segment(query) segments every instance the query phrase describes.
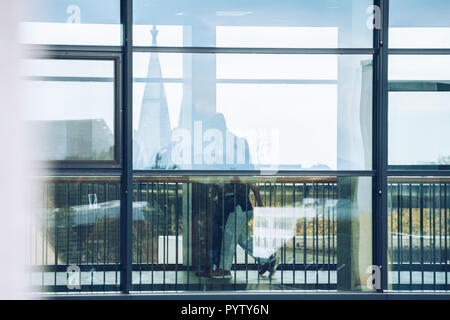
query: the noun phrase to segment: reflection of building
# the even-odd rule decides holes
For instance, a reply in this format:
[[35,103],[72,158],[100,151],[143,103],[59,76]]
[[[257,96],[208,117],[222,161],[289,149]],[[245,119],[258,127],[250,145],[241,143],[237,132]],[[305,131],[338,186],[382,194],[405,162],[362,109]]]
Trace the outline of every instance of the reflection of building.
[[57,120],[31,121],[32,132],[40,135],[41,147],[40,158],[47,160],[114,160],[114,136],[104,119],[87,119],[85,120]]
[[[161,149],[169,145],[171,136],[171,130],[166,96],[164,86],[161,82],[162,74],[158,53],[151,53],[147,76],[150,82],[146,83],[142,104],[138,128],[135,132],[134,141],[134,169],[148,169],[160,167]],[[152,32],[152,45],[157,46],[156,37],[158,32],[154,26]]]

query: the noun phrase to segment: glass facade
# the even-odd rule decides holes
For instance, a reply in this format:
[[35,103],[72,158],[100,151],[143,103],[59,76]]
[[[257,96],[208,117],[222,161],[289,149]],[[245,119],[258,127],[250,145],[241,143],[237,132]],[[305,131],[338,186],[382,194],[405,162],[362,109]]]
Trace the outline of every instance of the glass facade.
[[[271,1],[145,1],[137,0],[56,2],[31,0],[24,16],[22,41],[33,54],[25,59],[24,75],[28,91],[26,117],[42,150],[34,159],[47,168],[46,177],[40,177],[40,201],[29,227],[27,263],[31,265],[30,286],[35,290],[74,292],[82,291],[161,292],[185,291],[372,292],[431,290],[448,290],[447,251],[448,184],[450,147],[446,140],[450,81],[446,1],[369,0]],[[78,278],[68,273],[74,268],[80,272]]]

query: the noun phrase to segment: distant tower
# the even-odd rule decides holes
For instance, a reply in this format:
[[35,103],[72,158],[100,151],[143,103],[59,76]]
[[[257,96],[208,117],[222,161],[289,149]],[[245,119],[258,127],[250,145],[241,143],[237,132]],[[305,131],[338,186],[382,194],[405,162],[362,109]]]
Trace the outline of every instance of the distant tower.
[[[162,73],[158,53],[151,52],[150,56],[150,60],[146,77],[152,81],[146,83],[141,109],[139,122],[135,137],[137,145],[135,157],[135,169],[149,169],[153,168],[157,165],[158,159],[157,155],[160,154],[163,149],[169,145],[171,137],[171,130],[167,100],[163,83],[162,82]],[[156,46],[158,31],[154,25],[151,31],[152,39],[152,46]]]

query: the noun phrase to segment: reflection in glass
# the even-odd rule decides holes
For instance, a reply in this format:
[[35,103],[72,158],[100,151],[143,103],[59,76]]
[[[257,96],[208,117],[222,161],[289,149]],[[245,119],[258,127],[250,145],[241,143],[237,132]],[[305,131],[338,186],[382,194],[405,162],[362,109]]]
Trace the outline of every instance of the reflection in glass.
[[389,100],[389,165],[448,165],[450,157],[450,146],[446,138],[450,133],[446,120],[450,118],[450,61],[448,56],[424,55],[395,55],[390,57],[389,68],[389,85],[390,89]]
[[20,39],[21,43],[36,44],[80,45],[121,45],[120,0],[79,0],[75,1],[69,0],[29,0],[24,7],[24,12],[21,24],[21,32]]
[[254,2],[250,1],[210,1],[158,0],[154,1],[134,0],[134,45],[141,46],[150,45],[149,35],[153,25],[157,26],[162,32],[158,45],[163,46],[208,47],[247,47],[300,48],[310,47],[317,48],[372,48],[372,30],[366,26],[371,14],[370,8],[373,4],[373,0],[326,0],[306,1],[284,0],[275,2],[266,0]]
[[118,290],[120,281],[120,245],[119,241],[120,207],[120,187],[119,178],[109,177],[98,178],[88,177],[54,177],[40,180],[39,193],[43,196],[37,200],[36,209],[27,222],[26,253],[26,265],[30,267],[29,282],[30,289],[58,291],[68,291],[68,281],[66,269],[70,266],[80,267],[81,273],[81,290],[103,291]]
[[[275,178],[247,177],[152,177],[136,176],[135,181],[135,202],[144,205],[134,206],[133,216],[136,226],[133,235],[133,261],[139,265],[133,275],[133,283],[143,290],[278,290],[301,289],[354,291],[374,289],[367,285],[367,268],[372,265],[372,249],[371,178],[346,177],[308,178],[303,177]],[[217,273],[217,269],[230,272]]]
[[28,92],[26,99],[26,120],[33,133],[33,138],[40,147],[36,160],[62,161],[67,160],[83,160],[110,161],[115,159],[115,98],[114,61],[74,60],[60,60],[44,59],[42,60],[28,60],[24,62],[26,66],[26,84]]
[[371,169],[372,85],[372,60],[370,56],[303,55],[266,55],[146,53],[134,53],[134,168],[139,170],[146,169],[258,170],[339,169],[347,170]]
[[450,121],[450,92],[391,92],[389,95],[389,165],[446,165],[450,164],[450,144],[447,139],[450,135],[450,129],[447,122]]
[[408,290],[412,291],[435,290],[448,290],[448,256],[450,231],[448,221],[450,206],[450,179],[442,177],[390,177],[389,181],[388,198],[388,236],[389,288],[393,290]]
[[447,15],[450,11],[450,2],[446,0],[391,0],[389,3],[390,19],[389,44],[391,48],[450,48],[450,22]]

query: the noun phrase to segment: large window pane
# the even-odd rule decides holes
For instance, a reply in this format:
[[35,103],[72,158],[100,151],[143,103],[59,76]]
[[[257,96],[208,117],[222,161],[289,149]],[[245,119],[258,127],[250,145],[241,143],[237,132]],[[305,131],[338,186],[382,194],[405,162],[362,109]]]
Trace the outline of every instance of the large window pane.
[[392,0],[389,2],[390,8],[390,24],[389,45],[393,48],[450,48],[450,21],[448,17],[450,10],[450,2],[446,0]]
[[134,169],[256,170],[345,169],[350,170],[371,169],[372,61],[371,56],[292,55],[177,54],[135,53],[134,61]]
[[[120,279],[120,241],[119,237],[120,223],[120,177],[86,177],[79,176],[75,177],[55,177],[39,178],[40,184],[37,191],[41,197],[36,197],[36,209],[26,222],[27,236],[25,240],[26,248],[26,264],[29,272],[28,285],[34,290],[60,292],[67,291],[71,292],[82,291],[114,291],[119,289]],[[67,277],[71,270],[74,270],[73,277]],[[80,273],[75,272],[78,268]]]
[[450,161],[450,145],[447,138],[450,133],[447,123],[450,118],[450,56],[398,56],[390,56],[390,64],[389,79],[390,83],[389,106],[389,165],[448,165]]
[[[296,48],[312,47],[329,48],[372,47],[372,30],[367,27],[371,12],[369,7],[374,4],[372,0],[339,0],[297,1],[287,0],[275,1],[186,1],[182,0],[158,1],[134,0],[134,44],[139,46],[150,45],[172,46],[227,47],[259,47]],[[159,30],[158,41],[152,42],[151,30],[155,24]]]
[[434,80],[439,81],[450,81],[450,56],[444,55],[390,55],[389,60],[389,81],[432,81]]
[[[208,291],[239,290],[315,290],[370,291],[374,289],[367,286],[369,274],[367,270],[372,264],[372,177],[241,177],[163,177],[135,176],[135,200],[133,214],[133,262],[137,265],[133,275],[133,283],[136,289],[165,291],[182,290]],[[229,276],[210,278],[210,272],[215,266],[230,271]],[[273,274],[260,270],[275,257],[279,263]]]
[[76,45],[121,45],[120,7],[120,0],[79,0],[75,1],[69,0],[28,0],[26,4],[21,26],[21,42],[35,44],[53,44]]
[[448,139],[450,135],[450,127],[447,125],[450,120],[450,92],[391,92],[389,95],[389,165],[441,165],[450,164],[450,143]]
[[41,59],[25,61],[27,85],[26,108],[25,117],[34,134],[35,141],[40,147],[35,159],[39,160],[62,161],[66,160],[79,161],[83,160],[104,161],[110,161],[115,160],[116,112],[115,82],[114,78],[115,62],[110,60],[94,60]]

